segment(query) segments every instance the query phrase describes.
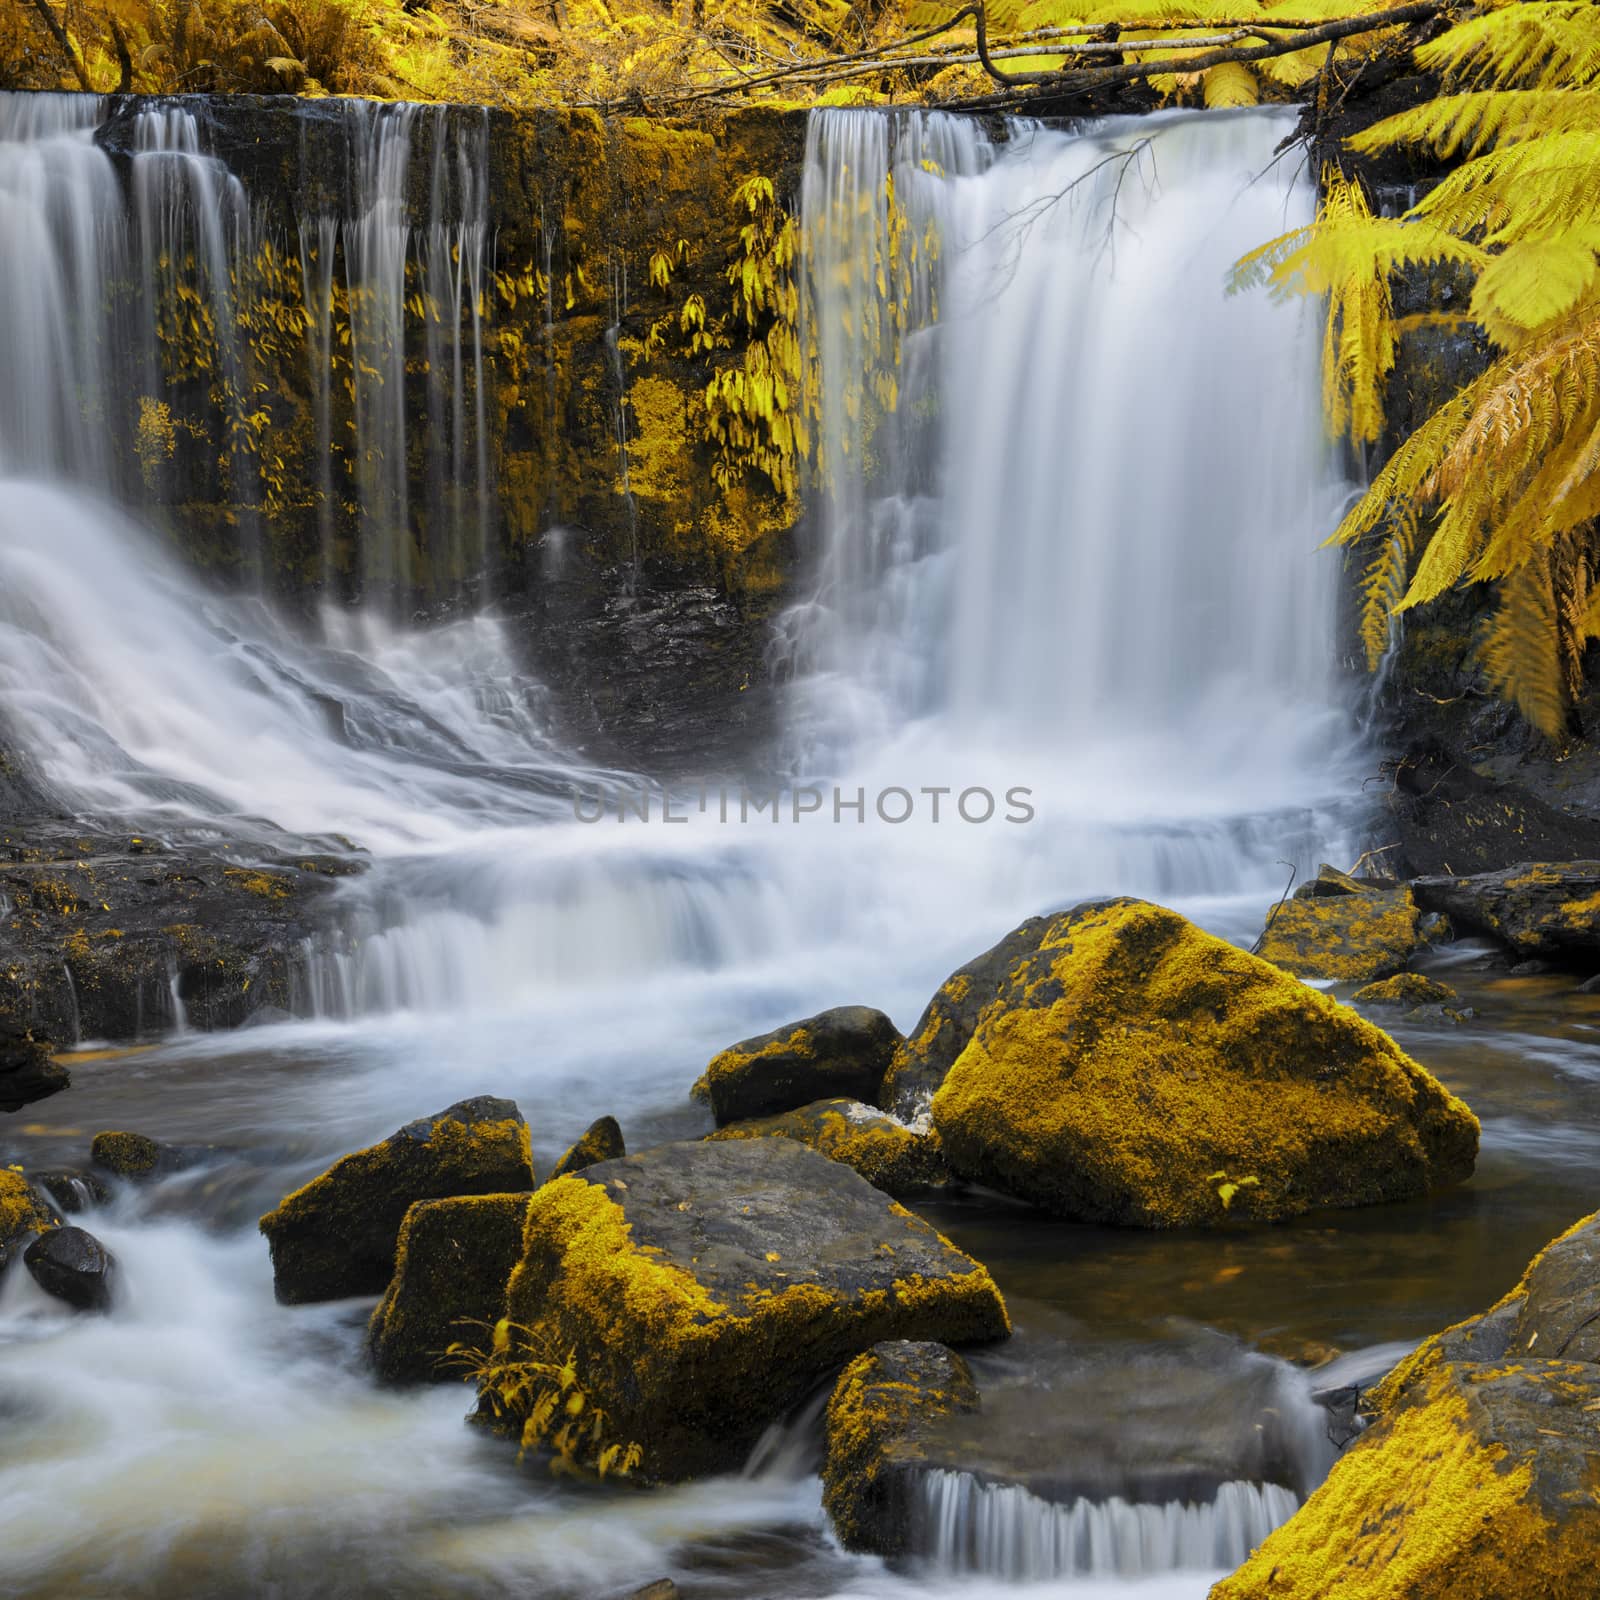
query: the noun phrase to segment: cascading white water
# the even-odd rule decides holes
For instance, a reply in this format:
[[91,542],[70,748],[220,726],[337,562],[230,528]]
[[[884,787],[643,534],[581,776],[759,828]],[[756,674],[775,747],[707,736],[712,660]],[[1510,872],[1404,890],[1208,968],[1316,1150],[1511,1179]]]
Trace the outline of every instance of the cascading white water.
[[1115,1497],[1102,1501],[1079,1499],[1063,1505],[1044,1501],[1019,1485],[987,1484],[967,1473],[938,1469],[925,1473],[921,1486],[922,1547],[934,1568],[944,1573],[974,1573],[1022,1584],[1076,1576],[1138,1577],[1173,1571],[1229,1571],[1240,1565],[1255,1547],[1299,1507],[1298,1496],[1280,1485],[1232,1482],[1221,1485],[1211,1501],[1139,1504]]

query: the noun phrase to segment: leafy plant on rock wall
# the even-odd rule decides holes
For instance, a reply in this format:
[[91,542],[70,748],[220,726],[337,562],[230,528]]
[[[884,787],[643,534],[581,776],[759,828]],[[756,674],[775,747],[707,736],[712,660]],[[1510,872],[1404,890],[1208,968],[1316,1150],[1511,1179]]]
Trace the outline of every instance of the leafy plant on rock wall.
[[1405,322],[1395,317],[1389,279],[1396,269],[1450,262],[1475,278],[1465,317],[1428,314],[1410,321],[1480,326],[1498,353],[1485,372],[1440,407],[1400,445],[1332,537],[1365,550],[1363,633],[1370,664],[1376,665],[1390,642],[1391,619],[1465,584],[1490,583],[1497,594],[1480,653],[1488,679],[1537,727],[1554,738],[1566,731],[1588,641],[1600,637],[1600,272],[1600,7],[1587,3],[1506,4],[1490,0],[1414,53],[1418,67],[1440,76],[1444,92],[1416,108],[1388,117],[1349,141],[1362,156],[1408,147],[1461,160],[1446,177],[1398,218],[1375,216],[1358,184],[1331,170],[1316,222],[1266,245],[1240,264],[1239,282],[1267,280],[1277,292],[1327,296],[1326,399],[1334,424],[1358,441],[1375,441],[1383,429],[1385,384]]

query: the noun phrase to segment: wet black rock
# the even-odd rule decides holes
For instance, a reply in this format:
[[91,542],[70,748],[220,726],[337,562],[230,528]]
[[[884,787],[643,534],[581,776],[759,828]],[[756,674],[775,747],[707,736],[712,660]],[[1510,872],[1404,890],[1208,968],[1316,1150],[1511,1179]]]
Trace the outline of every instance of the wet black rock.
[[596,1120],[574,1144],[562,1155],[551,1172],[549,1181],[603,1161],[618,1159],[627,1154],[621,1128],[614,1117],[605,1116]]
[[1548,971],[1552,964],[1591,969],[1600,952],[1600,862],[1600,858],[1547,863],[1523,862],[1503,870],[1461,877],[1425,877],[1413,881],[1412,888],[1419,905],[1447,914],[1458,927],[1489,935],[1510,949],[1522,962],[1538,964],[1522,971]]
[[110,1191],[102,1178],[92,1171],[72,1169],[58,1169],[31,1173],[32,1181],[65,1216],[81,1214],[109,1201]]
[[280,1301],[295,1304],[385,1292],[395,1271],[398,1241],[404,1219],[414,1202],[463,1196],[525,1193],[535,1187],[527,1125],[514,1102],[481,1095],[406,1125],[384,1142],[349,1155],[282,1201],[259,1222],[272,1254],[275,1290]]
[[116,1268],[115,1259],[93,1235],[74,1225],[47,1230],[28,1247],[23,1259],[34,1280],[47,1293],[80,1311],[103,1311],[109,1309]]
[[694,1091],[708,1098],[718,1127],[749,1119],[779,1115],[822,1100],[846,1099],[876,1104],[891,1060],[904,1041],[886,1014],[862,1005],[835,1008],[728,1047],[711,1060]]
[[70,1077],[66,1069],[53,1060],[51,1047],[48,1041],[35,1037],[32,1031],[8,1022],[0,1014],[0,1111],[14,1112],[63,1090],[70,1085]]

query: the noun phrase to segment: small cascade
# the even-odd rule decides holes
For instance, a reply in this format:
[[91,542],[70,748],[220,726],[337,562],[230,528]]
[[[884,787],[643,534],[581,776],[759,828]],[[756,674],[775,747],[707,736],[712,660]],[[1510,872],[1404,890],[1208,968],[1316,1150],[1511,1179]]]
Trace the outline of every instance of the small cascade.
[[333,470],[333,402],[332,393],[334,276],[340,227],[335,216],[301,217],[298,230],[302,298],[307,314],[306,353],[317,446],[317,531],[320,556],[319,577],[324,592],[333,592],[335,583],[335,494]]
[[1119,1498],[1054,1504],[1020,1486],[988,1483],[966,1472],[936,1469],[924,1474],[915,1514],[919,1519],[918,1551],[940,1573],[977,1574],[1014,1583],[1087,1576],[1131,1578],[1176,1571],[1230,1571],[1239,1566],[1263,1539],[1298,1510],[1299,1498],[1284,1486],[1237,1481],[1222,1484],[1211,1501],[1140,1504]]

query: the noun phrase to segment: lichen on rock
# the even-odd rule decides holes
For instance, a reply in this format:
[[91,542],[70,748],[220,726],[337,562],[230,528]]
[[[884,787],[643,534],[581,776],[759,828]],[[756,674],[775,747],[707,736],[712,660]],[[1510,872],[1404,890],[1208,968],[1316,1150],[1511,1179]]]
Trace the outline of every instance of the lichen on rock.
[[1286,901],[1276,908],[1260,941],[1259,956],[1298,976],[1335,981],[1367,983],[1401,971],[1420,943],[1418,906],[1407,888],[1318,895]]
[[1232,1219],[1271,1220],[1322,1207],[1351,1206],[1411,1196],[1471,1174],[1479,1126],[1468,1108],[1357,1013],[1159,906],[1121,899],[1084,905],[1049,921],[1033,954],[1017,961],[933,1100],[933,1119],[953,1172],[1070,1217],[1151,1227],[1218,1225]]
[[[590,1403],[603,1409],[611,1439],[639,1446],[642,1477],[674,1482],[739,1466],[766,1425],[783,1416],[832,1372],[882,1339],[905,1338],[967,1343],[1002,1338],[1010,1331],[1004,1305],[988,1271],[847,1168],[785,1139],[668,1145],[563,1178],[537,1191],[529,1208],[521,1258],[508,1286],[507,1323],[530,1350],[569,1352]],[[514,1407],[497,1407],[499,1426],[519,1434],[528,1420]]]
[[781,1115],[733,1123],[708,1136],[712,1140],[775,1138],[792,1139],[831,1159],[843,1162],[884,1192],[902,1198],[928,1194],[948,1187],[951,1181],[937,1133],[909,1126],[892,1115],[852,1099],[825,1099]]
[[287,1197],[259,1222],[271,1249],[276,1295],[284,1303],[300,1303],[384,1292],[394,1275],[398,1237],[408,1209],[418,1200],[526,1192],[535,1187],[528,1127],[513,1102],[484,1096],[460,1102],[433,1116],[412,1122],[381,1143],[344,1157],[327,1171]]
[[1412,1008],[1423,1005],[1445,1005],[1460,999],[1457,991],[1447,984],[1418,973],[1402,973],[1365,985],[1350,996],[1351,1003],[1357,1005]]
[[914,1485],[921,1463],[921,1440],[933,1422],[954,1412],[972,1412],[979,1407],[978,1393],[966,1361],[942,1344],[899,1340],[880,1343],[854,1360],[839,1379],[828,1402],[826,1417],[826,1454],[823,1472],[824,1504],[837,1538],[847,1550],[887,1556],[905,1555],[911,1547]]

